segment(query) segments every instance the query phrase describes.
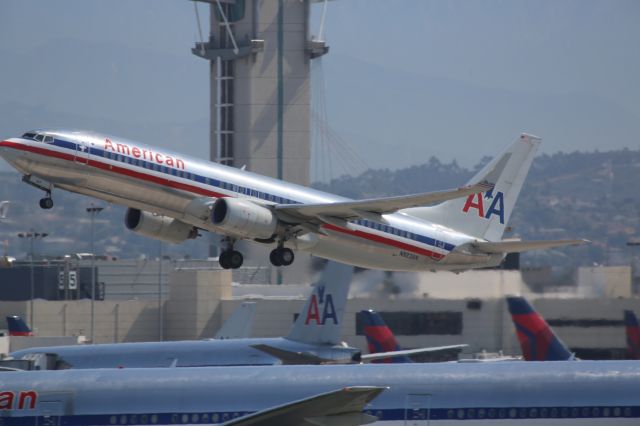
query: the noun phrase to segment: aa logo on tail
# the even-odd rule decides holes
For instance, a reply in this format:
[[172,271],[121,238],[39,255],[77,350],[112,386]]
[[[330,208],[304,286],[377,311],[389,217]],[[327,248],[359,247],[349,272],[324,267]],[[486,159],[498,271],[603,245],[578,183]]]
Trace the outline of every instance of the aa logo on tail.
[[[306,316],[305,325],[309,325],[309,323],[315,321],[315,325],[324,325],[329,319],[333,320],[334,325],[338,325],[337,315],[331,294],[325,294],[325,289],[324,285],[320,285],[317,289],[317,293],[312,294]],[[322,314],[319,313],[322,309]]]
[[[493,189],[484,193],[484,197],[481,193],[472,194],[468,196],[462,211],[468,213],[470,209],[476,209],[479,217],[490,219],[492,215],[498,215],[501,224],[504,224],[504,194],[501,192],[497,192],[494,196]],[[489,206],[485,214],[485,201],[488,205],[490,199],[491,201]]]

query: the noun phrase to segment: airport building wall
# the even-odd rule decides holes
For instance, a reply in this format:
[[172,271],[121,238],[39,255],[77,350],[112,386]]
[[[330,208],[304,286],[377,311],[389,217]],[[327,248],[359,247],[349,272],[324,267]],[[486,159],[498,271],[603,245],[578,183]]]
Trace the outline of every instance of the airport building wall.
[[[370,275],[356,274],[345,315],[342,339],[366,351],[366,342],[357,317],[360,310],[373,308],[382,313],[397,335],[400,344],[407,348],[464,343],[469,345],[463,356],[482,351],[519,355],[520,350],[503,294],[523,294],[527,289],[518,271],[473,271],[460,274],[446,273],[431,274],[417,287],[412,283],[393,295],[384,292],[390,290]],[[152,341],[160,339],[175,340],[210,338],[243,300],[257,301],[253,336],[262,337],[286,335],[296,315],[302,308],[311,287],[307,285],[291,286],[232,285],[231,272],[216,268],[192,266],[169,271],[169,292],[162,299],[162,319],[158,307],[158,299],[140,300],[113,300],[95,301],[95,343]],[[547,320],[562,340],[583,358],[605,359],[623,357],[625,345],[623,310],[630,309],[640,314],[640,299],[635,297],[597,298],[542,298],[529,294],[532,304]],[[57,336],[90,336],[91,301],[87,299],[63,301],[37,299],[33,301],[35,334],[42,337]],[[31,303],[27,301],[0,301],[0,316],[18,314],[29,320]]]

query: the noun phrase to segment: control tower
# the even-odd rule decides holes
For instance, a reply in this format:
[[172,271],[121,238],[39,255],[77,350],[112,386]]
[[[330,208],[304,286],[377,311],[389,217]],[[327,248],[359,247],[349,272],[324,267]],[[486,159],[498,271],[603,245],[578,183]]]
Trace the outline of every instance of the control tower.
[[[202,40],[192,50],[193,54],[209,61],[210,69],[210,160],[306,186],[310,184],[310,60],[328,53],[328,48],[322,40],[311,40],[309,26],[311,0],[194,0],[210,4],[210,32],[208,41]],[[271,283],[298,282],[309,274],[310,256],[299,252],[294,264],[286,268],[270,268]],[[245,265],[270,267],[268,249],[246,244],[241,251],[246,252]],[[217,249],[212,241],[210,255],[215,255]]]
[[210,33],[208,41],[197,43],[192,52],[196,55],[210,61],[211,112],[210,147],[211,160],[303,185],[309,185],[310,155],[310,60],[328,52],[328,48],[323,41],[312,41],[309,35],[310,0],[199,0],[210,4]]

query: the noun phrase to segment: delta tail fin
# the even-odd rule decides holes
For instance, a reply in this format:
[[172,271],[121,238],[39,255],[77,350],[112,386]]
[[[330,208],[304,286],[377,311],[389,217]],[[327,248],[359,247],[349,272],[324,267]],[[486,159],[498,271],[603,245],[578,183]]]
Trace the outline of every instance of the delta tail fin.
[[6,319],[10,336],[34,336],[32,331],[20,316],[16,315],[8,316],[7,315]]
[[[360,315],[364,322],[364,333],[366,337],[369,353],[373,354],[377,353],[401,351],[402,349],[398,343],[393,333],[378,313],[372,310],[363,310]],[[407,355],[373,360],[374,363],[410,363],[413,361]]]
[[315,284],[312,292],[303,309],[295,321],[286,338],[298,342],[313,344],[329,344],[334,345],[341,342],[342,323],[349,290],[353,274],[353,267],[335,262],[329,261],[326,266],[319,281]]
[[627,350],[627,354],[629,359],[640,360],[640,325],[636,316],[633,311],[629,310],[624,310],[624,319],[626,332]]
[[495,183],[495,187],[489,191],[472,194],[464,198],[453,199],[434,206],[413,208],[402,210],[407,214],[437,223],[478,238],[490,241],[500,241],[511,215],[512,211],[529,170],[541,139],[531,135],[523,134],[505,150],[491,161],[470,180],[468,186],[483,181]]
[[247,338],[251,337],[256,304],[255,302],[243,302],[224,323],[215,335],[213,339],[232,339]]
[[517,332],[517,336],[521,346],[523,356],[526,361],[562,361],[575,359],[574,355],[570,352],[566,345],[556,336],[542,316],[534,310],[525,298],[521,297],[506,297],[508,307]]

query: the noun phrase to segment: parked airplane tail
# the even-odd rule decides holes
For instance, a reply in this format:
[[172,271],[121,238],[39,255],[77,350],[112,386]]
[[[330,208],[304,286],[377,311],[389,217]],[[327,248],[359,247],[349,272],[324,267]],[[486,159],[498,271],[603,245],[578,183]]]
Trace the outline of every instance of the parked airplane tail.
[[21,317],[17,315],[6,316],[9,333],[10,336],[33,336],[33,332],[27,325]]
[[330,261],[325,268],[319,281],[315,285],[313,290],[300,314],[296,319],[286,338],[295,341],[313,344],[337,344],[341,342],[340,338],[342,329],[342,322],[354,267]]
[[575,359],[573,355],[568,349],[553,332],[543,317],[534,310],[527,300],[521,297],[507,297],[508,306],[517,332],[517,336],[521,346],[523,356],[526,361],[553,361],[568,360]]
[[[371,354],[385,352],[393,352],[402,350],[395,337],[392,332],[379,314],[372,310],[364,310],[360,312],[364,322],[364,331],[367,341],[369,351]],[[396,357],[373,360],[374,363],[412,363],[411,359],[407,356],[396,356]]]
[[9,207],[10,202],[8,201],[1,201],[0,204],[0,219],[6,219]]
[[624,318],[626,331],[627,349],[627,354],[629,359],[640,360],[640,325],[636,316],[633,311],[629,310],[624,310]]
[[224,323],[215,335],[213,339],[232,339],[247,338],[251,337],[251,334],[255,312],[256,302],[243,302]]
[[541,139],[524,133],[503,152],[495,157],[469,181],[468,186],[484,181],[495,184],[494,188],[484,193],[477,193],[444,202],[435,206],[404,209],[405,213],[446,226],[469,235],[490,241],[500,241],[510,217],[526,176],[529,170]]

